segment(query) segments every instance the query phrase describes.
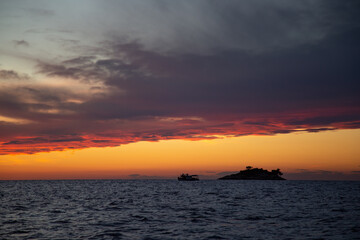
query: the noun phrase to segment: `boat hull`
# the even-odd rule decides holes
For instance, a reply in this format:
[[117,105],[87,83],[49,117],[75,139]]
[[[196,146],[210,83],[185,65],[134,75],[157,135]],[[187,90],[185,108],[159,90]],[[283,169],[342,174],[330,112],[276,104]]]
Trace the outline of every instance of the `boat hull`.
[[198,181],[200,180],[196,178],[188,179],[178,178],[178,181]]

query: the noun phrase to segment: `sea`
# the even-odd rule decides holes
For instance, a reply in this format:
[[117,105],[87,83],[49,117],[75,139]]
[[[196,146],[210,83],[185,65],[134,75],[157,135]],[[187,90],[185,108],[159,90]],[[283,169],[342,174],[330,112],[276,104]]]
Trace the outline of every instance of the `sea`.
[[38,181],[0,181],[0,239],[136,239],[143,240],[157,239],[161,240],[172,239],[360,239],[360,181],[273,181],[251,180],[204,180],[189,182],[180,182],[175,180],[40,180]]

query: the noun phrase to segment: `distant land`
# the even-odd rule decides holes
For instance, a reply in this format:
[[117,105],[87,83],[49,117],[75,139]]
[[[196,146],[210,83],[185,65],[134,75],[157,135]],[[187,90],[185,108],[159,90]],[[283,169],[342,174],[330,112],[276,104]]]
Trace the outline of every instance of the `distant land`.
[[270,172],[261,168],[252,168],[251,166],[247,166],[245,171],[244,169],[238,173],[224,176],[224,177],[219,178],[219,180],[287,180],[283,178],[280,176],[283,175],[280,171],[280,169],[274,170]]

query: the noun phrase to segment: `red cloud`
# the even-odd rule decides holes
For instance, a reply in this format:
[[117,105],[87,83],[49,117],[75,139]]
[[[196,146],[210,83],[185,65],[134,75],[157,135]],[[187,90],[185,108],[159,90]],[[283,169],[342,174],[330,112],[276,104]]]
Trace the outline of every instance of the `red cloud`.
[[[94,121],[81,126],[81,121],[77,122],[59,122],[59,124],[55,129],[53,124],[41,124],[41,126],[22,126],[22,130],[14,135],[15,131],[8,131],[7,136],[0,137],[0,154],[18,154],[22,153],[29,154],[40,152],[58,151],[68,149],[80,149],[92,147],[100,147],[117,146],[134,142],[143,141],[154,141],[174,139],[194,140],[209,139],[213,139],[224,136],[265,135],[284,134],[294,132],[313,132],[326,131],[338,129],[357,128],[360,126],[360,121],[353,121],[350,116],[344,116],[342,111],[340,116],[335,114],[326,116],[313,114],[286,114],[274,116],[254,116],[251,118],[245,118],[241,120],[231,119],[232,116],[209,119],[189,117],[176,117],[137,119],[130,121],[119,122],[109,121]],[[20,125],[11,125],[7,124],[6,127],[15,128]],[[340,117],[347,121],[340,122]],[[0,128],[4,129],[4,125],[0,125]],[[38,129],[43,133],[39,135]],[[78,126],[78,128],[73,128],[73,126]]]

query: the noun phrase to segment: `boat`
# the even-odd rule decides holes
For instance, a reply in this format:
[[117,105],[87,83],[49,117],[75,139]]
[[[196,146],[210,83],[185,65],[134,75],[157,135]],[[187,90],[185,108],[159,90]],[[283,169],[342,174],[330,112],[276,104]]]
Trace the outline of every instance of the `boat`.
[[185,175],[184,173],[182,174],[178,177],[178,181],[199,181],[198,175],[190,175],[186,173]]

